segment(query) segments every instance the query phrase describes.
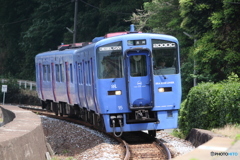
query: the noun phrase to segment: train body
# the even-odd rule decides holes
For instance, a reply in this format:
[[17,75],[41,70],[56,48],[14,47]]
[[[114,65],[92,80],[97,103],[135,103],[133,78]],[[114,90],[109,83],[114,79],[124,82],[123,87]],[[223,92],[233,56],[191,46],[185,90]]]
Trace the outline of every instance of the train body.
[[108,132],[113,132],[117,137],[123,132],[127,132],[144,130],[148,130],[150,134],[155,135],[157,130],[176,128],[178,120],[178,111],[180,107],[181,99],[181,81],[180,76],[179,45],[178,40],[174,37],[168,35],[148,33],[122,33],[116,37],[111,34],[104,37],[95,39],[92,43],[80,48],[73,48],[46,52],[38,54],[35,58],[37,90],[39,98],[42,100],[43,107],[53,111],[56,114],[77,116]]

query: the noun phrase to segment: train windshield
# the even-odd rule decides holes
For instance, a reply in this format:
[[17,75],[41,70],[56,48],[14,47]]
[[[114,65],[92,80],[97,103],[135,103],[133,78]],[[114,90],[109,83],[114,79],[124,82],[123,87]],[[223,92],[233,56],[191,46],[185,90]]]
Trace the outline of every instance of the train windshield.
[[117,42],[113,43],[98,47],[97,50],[97,60],[98,78],[102,79],[113,78],[119,78],[123,77],[123,66],[122,42]]
[[130,56],[130,73],[132,77],[136,77],[145,76],[147,75],[147,64],[146,55],[133,55],[135,56]]
[[164,75],[175,74],[179,73],[178,60],[178,50],[177,43],[169,41],[159,40],[152,40],[152,44],[153,50],[152,48],[153,58],[153,64],[154,74],[157,75]]

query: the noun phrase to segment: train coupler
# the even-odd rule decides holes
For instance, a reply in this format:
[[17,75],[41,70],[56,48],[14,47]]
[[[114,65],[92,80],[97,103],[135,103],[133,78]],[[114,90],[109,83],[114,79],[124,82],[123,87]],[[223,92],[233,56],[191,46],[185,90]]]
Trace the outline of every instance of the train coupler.
[[142,120],[149,119],[149,114],[148,110],[137,110],[139,111],[135,111],[135,114],[136,120]]

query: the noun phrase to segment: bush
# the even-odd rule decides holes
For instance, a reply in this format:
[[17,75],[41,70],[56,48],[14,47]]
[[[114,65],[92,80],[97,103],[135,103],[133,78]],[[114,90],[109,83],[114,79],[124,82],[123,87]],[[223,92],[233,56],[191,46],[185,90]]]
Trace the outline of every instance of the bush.
[[34,90],[27,90],[21,89],[18,99],[18,104],[22,104],[35,105],[41,105],[41,103],[40,99],[39,99],[36,91]]
[[[7,85],[8,86],[7,91],[5,94],[5,103],[16,104],[22,104],[37,105],[41,105],[40,101],[37,95],[37,92],[33,90],[32,91],[23,89],[20,89],[17,80],[13,79],[8,79],[8,81],[3,83],[0,83],[1,86],[0,87],[3,85]],[[3,94],[4,93],[0,92],[0,102],[3,102]]]
[[[5,94],[5,103],[14,103],[16,101],[17,97],[18,94],[19,96],[20,90],[20,89],[16,79],[8,79],[8,81],[3,83],[0,83],[1,87],[3,86],[1,85],[7,85],[7,92]],[[3,93],[1,92],[0,94],[1,98],[1,103],[3,100]]]
[[197,86],[192,88],[189,93],[185,101],[181,105],[179,120],[179,127],[182,132],[186,135],[192,128],[209,129],[215,128],[222,127],[227,124],[240,124],[240,83],[235,81],[228,80],[221,83],[213,84],[215,83],[202,83]]

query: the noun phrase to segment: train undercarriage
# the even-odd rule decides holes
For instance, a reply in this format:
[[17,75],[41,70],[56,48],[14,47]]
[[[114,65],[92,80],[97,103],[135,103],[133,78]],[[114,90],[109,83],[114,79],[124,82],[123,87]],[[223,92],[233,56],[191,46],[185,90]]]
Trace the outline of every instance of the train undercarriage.
[[45,101],[42,101],[42,108],[54,113],[56,115],[61,115],[59,116],[68,115],[68,117],[77,118],[79,118],[93,125],[99,129],[104,131],[105,130],[104,121],[101,115],[97,114],[96,113],[92,111],[88,111],[87,109],[83,108],[81,108],[77,105],[68,105],[68,104],[64,102],[60,102],[58,103],[49,100]]
[[[105,127],[103,115],[97,114],[93,111],[89,111],[85,108],[81,108],[77,105],[69,105],[65,102],[59,102],[57,103],[50,100],[45,100],[47,101],[42,101],[42,108],[54,113],[56,115],[61,115],[59,116],[68,115],[68,117],[83,119],[82,120],[89,123],[93,125],[100,130],[105,131]],[[150,122],[159,123],[158,119],[157,118],[156,112],[152,112],[149,110],[140,109],[142,110],[136,110],[130,113],[126,114],[126,124],[133,124]],[[111,128],[112,126],[113,130],[113,134],[119,138],[122,134],[122,130],[119,134],[115,132],[115,127],[121,127],[124,125],[123,114],[110,114],[109,117],[109,122]],[[156,130],[148,130],[149,135],[150,135],[155,138],[156,134]]]

